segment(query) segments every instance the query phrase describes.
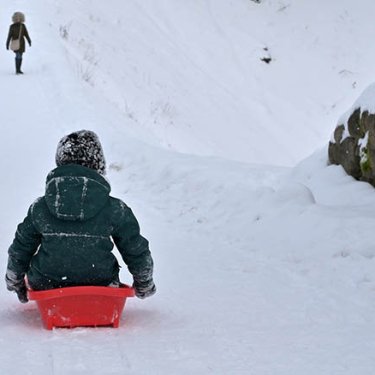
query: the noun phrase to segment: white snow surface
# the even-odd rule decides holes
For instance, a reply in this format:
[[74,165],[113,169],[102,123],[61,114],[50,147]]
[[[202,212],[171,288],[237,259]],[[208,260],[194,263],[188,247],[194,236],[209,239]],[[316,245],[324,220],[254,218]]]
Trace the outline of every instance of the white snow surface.
[[[3,273],[6,269],[7,251],[18,225],[36,197],[43,195],[46,175],[54,166],[54,156],[59,139],[72,130],[89,129],[99,134],[109,166],[108,176],[114,196],[121,198],[133,209],[150,244],[155,262],[156,295],[146,300],[128,299],[119,329],[87,328],[44,330],[35,303],[19,304],[15,295],[0,287],[0,374],[70,375],[81,374],[141,374],[373,375],[375,366],[375,300],[374,189],[368,184],[352,180],[339,166],[327,166],[327,142],[339,118],[372,81],[374,74],[374,2],[349,0],[264,0],[259,4],[249,0],[136,0],[0,1],[4,42],[13,11],[23,11],[33,44],[24,55],[24,76],[15,76],[12,52],[0,50],[1,109],[0,167],[2,171],[0,225]],[[375,96],[373,88],[363,101],[373,106]],[[132,283],[125,266],[121,274],[123,282]],[[260,59],[264,57],[273,58],[268,65]]]

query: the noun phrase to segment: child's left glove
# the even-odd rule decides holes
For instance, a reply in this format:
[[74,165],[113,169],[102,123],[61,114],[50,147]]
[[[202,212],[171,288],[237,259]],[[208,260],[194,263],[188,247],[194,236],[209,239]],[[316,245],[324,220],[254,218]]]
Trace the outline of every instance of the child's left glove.
[[27,303],[28,301],[27,294],[27,290],[24,278],[24,276],[19,276],[14,272],[10,270],[7,270],[5,278],[7,288],[9,291],[13,291],[17,293],[18,298],[21,303]]
[[148,281],[140,281],[134,280],[133,287],[135,290],[135,294],[138,298],[143,299],[144,299],[151,296],[156,293],[156,287],[152,279]]

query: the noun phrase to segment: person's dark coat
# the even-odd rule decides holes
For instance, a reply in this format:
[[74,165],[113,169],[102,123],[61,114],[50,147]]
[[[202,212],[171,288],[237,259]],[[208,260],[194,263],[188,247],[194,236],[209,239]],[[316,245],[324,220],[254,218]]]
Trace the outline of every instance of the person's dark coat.
[[[17,51],[13,51],[16,52],[24,53],[26,48],[25,47],[25,38],[26,38],[30,46],[31,44],[31,40],[30,38],[25,24],[20,22],[16,22],[18,23],[14,23],[10,26],[6,43],[6,48],[9,49],[9,47],[11,40],[18,39],[20,35],[20,49]],[[20,32],[20,27],[21,29],[21,35]]]
[[118,279],[119,265],[112,251],[115,243],[134,280],[152,280],[153,262],[146,239],[141,235],[138,223],[130,208],[122,201],[110,196],[110,186],[106,179],[94,170],[80,165],[69,164],[55,168],[47,177],[45,195],[32,204],[24,221],[18,226],[14,241],[9,249],[8,269],[19,277],[26,274],[31,287],[36,290],[79,285],[108,285],[113,281]]

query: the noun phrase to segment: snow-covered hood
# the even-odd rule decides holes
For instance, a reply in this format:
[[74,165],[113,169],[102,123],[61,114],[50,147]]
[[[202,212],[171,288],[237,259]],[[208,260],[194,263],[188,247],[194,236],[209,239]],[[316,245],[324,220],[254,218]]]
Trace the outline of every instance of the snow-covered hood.
[[71,221],[82,221],[87,220],[95,216],[105,205],[109,199],[110,187],[109,183],[99,174],[94,170],[78,165],[69,164],[59,167],[51,171],[47,177],[46,186],[45,199],[50,212],[59,219]]

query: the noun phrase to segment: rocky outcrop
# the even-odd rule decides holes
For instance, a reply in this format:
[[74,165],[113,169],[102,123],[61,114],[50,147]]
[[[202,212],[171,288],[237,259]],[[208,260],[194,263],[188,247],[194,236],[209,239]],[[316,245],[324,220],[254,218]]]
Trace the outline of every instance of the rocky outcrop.
[[347,120],[337,125],[332,138],[329,144],[329,160],[331,164],[342,165],[346,172],[350,175],[359,180],[366,181],[375,186],[375,113],[370,113],[368,109],[363,110],[360,106],[354,108]]

